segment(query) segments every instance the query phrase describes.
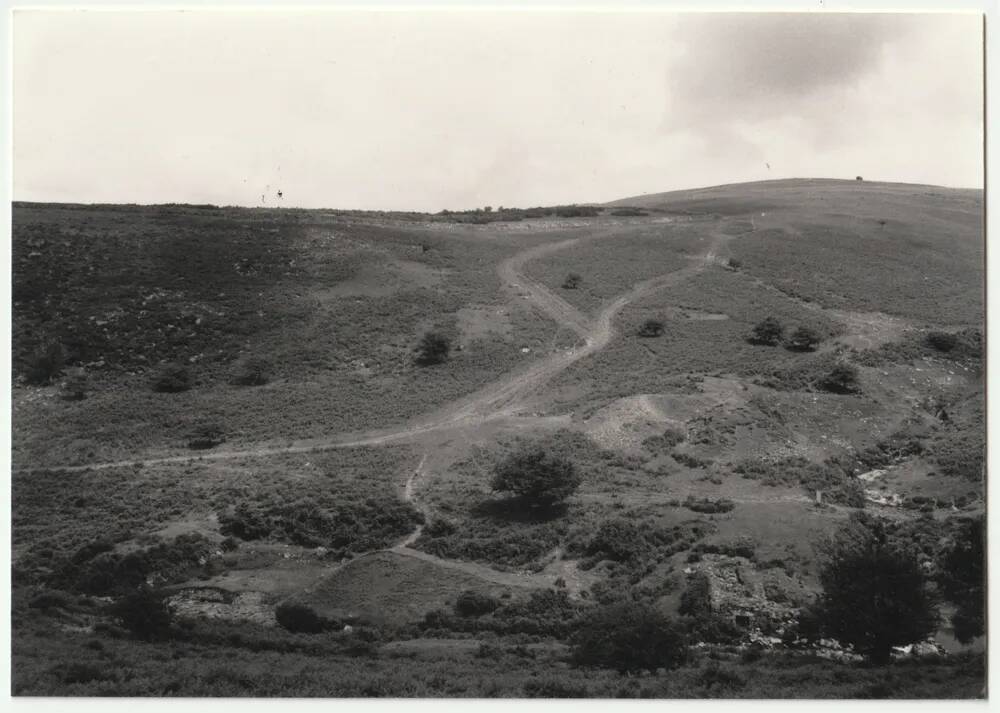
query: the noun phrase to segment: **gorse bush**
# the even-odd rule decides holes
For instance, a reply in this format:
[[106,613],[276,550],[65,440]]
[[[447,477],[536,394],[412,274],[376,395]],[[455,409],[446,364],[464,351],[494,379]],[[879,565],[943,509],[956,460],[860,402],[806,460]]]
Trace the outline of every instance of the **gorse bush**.
[[688,659],[688,642],[682,627],[651,605],[632,602],[626,602],[597,609],[584,619],[572,640],[572,660],[576,665],[612,668],[622,673],[677,668]]
[[582,284],[582,277],[576,273],[569,273],[562,284],[562,289],[576,289]]
[[152,380],[152,387],[154,391],[162,393],[177,393],[185,391],[191,388],[192,379],[189,370],[182,365],[175,363],[168,363],[160,367],[155,373]]
[[817,385],[823,390],[840,394],[846,394],[855,393],[860,390],[857,368],[852,365],[842,363],[834,366],[826,376],[820,379]]
[[260,357],[254,357],[250,356],[240,360],[236,363],[231,380],[231,384],[243,386],[258,386],[267,384],[270,380],[273,368],[270,362]]
[[445,362],[448,358],[451,348],[450,341],[443,335],[436,332],[426,332],[417,347],[417,352],[416,363],[421,366],[429,366]]
[[768,316],[754,327],[748,339],[751,343],[772,346],[777,345],[781,340],[784,332],[784,328],[776,318]]
[[33,353],[28,360],[24,376],[28,383],[36,385],[46,385],[61,374],[65,364],[65,351],[59,342],[51,341]]
[[203,422],[195,426],[188,435],[187,447],[191,449],[209,449],[221,444],[225,441],[225,435],[220,424],[212,422]]
[[113,605],[111,612],[137,638],[150,641],[166,638],[169,634],[172,618],[172,614],[162,596],[147,586],[142,586],[137,590],[126,595]]
[[460,616],[467,617],[472,617],[484,615],[494,612],[500,605],[500,601],[491,595],[470,590],[466,590],[459,595],[454,605],[455,613]]
[[640,327],[637,334],[642,337],[653,338],[661,336],[664,332],[665,325],[663,321],[654,319],[647,319]]
[[790,335],[786,343],[787,348],[794,351],[814,351],[822,340],[821,336],[814,329],[804,326],[800,326]]
[[292,633],[306,633],[311,634],[320,633],[337,627],[338,623],[320,615],[307,605],[295,602],[282,602],[275,609],[275,617],[279,625]]
[[951,333],[936,331],[931,331],[926,336],[926,342],[935,349],[942,352],[951,352],[958,344],[958,339],[956,335]]

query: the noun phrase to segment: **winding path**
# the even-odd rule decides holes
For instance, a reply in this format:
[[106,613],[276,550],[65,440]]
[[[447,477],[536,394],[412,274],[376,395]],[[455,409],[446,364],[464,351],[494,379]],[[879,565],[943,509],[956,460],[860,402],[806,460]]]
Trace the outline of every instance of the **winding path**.
[[567,327],[584,339],[583,344],[564,351],[558,351],[504,376],[426,416],[417,418],[408,425],[299,441],[284,445],[264,445],[236,450],[222,450],[193,454],[27,469],[27,472],[53,471],[78,472],[115,468],[226,460],[284,454],[309,453],[343,448],[381,445],[403,441],[434,431],[469,426],[516,416],[524,399],[574,363],[604,348],[614,336],[613,320],[622,309],[630,303],[653,292],[675,285],[701,272],[715,260],[717,246],[732,237],[713,232],[708,250],[686,267],[640,283],[605,306],[596,318],[592,320],[540,283],[529,278],[522,270],[527,261],[588,241],[617,234],[610,232],[546,244],[525,250],[499,264],[497,270],[504,283],[522,289],[532,303],[563,327]]

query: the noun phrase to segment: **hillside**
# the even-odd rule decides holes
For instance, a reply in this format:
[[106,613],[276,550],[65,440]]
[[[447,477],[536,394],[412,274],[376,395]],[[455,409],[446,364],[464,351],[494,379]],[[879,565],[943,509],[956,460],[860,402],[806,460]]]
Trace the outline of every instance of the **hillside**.
[[[983,192],[898,184],[805,179],[732,185],[627,198],[594,210],[556,209],[456,216],[173,206],[14,205],[13,406],[14,690],[24,694],[300,695],[974,697],[983,689],[982,638],[960,645],[947,606],[935,636],[949,656],[882,669],[861,667],[852,653],[795,642],[800,620],[820,589],[815,544],[864,511],[885,520],[892,540],[910,546],[936,586],[949,549],[984,510]],[[628,600],[681,620],[699,646],[677,671],[632,678],[577,668],[566,653],[595,612]],[[532,508],[493,489],[493,473],[530,446],[572,464],[580,483],[558,508]],[[172,624],[144,640],[111,607],[145,581],[169,604]],[[452,345],[440,364],[420,361],[417,346],[430,330]],[[752,336],[766,317],[784,331],[770,342]],[[183,388],[159,389],[167,368]],[[211,664],[196,676],[191,661],[203,655]]]

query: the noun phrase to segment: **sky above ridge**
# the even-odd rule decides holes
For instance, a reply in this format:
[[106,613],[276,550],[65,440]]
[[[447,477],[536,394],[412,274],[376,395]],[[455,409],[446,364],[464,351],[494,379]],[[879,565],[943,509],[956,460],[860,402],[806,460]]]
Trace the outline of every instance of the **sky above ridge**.
[[784,177],[833,177],[983,187],[982,24],[979,15],[575,13],[563,12],[313,12],[189,11],[105,12],[23,10],[15,12],[13,59],[14,199],[32,201],[143,203],[169,202],[433,211],[490,205],[525,206],[610,200],[648,192]]

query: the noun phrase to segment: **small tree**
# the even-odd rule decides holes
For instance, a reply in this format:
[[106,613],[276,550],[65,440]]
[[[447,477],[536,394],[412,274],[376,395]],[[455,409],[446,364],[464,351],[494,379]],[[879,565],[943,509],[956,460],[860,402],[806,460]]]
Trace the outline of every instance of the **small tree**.
[[422,338],[417,347],[417,353],[416,364],[423,366],[428,366],[441,363],[447,360],[451,348],[450,341],[444,336],[436,332],[427,332]]
[[576,273],[569,273],[566,277],[562,285],[562,289],[577,289],[582,282],[582,277]]
[[915,556],[889,542],[885,521],[863,513],[856,513],[833,539],[820,543],[818,548],[821,556],[819,576],[823,590],[818,606],[821,626],[827,634],[845,644],[849,644],[875,664],[889,663],[892,647],[922,641],[937,629],[939,617],[937,605],[927,588],[923,571]]
[[769,316],[756,325],[752,331],[749,339],[750,343],[774,346],[778,344],[781,340],[783,335],[784,329],[778,320],[773,317]]
[[638,331],[638,336],[653,338],[661,336],[664,332],[665,326],[662,321],[654,319],[647,319],[640,327]]
[[271,377],[272,365],[266,360],[259,357],[249,356],[237,362],[234,371],[231,383],[235,385],[248,386],[258,386],[267,384]]
[[622,674],[646,670],[653,671],[659,668],[673,669],[683,664],[688,658],[688,644],[683,628],[651,605],[632,602],[626,602],[599,609],[586,619],[573,639],[572,659],[577,665],[614,668]]
[[951,620],[956,638],[963,644],[970,643],[974,638],[983,634],[985,630],[985,586],[986,582],[985,565],[985,519],[981,516],[965,522],[955,542],[942,557],[940,583],[945,597],[957,606]]
[[320,633],[334,627],[336,623],[320,615],[308,605],[295,602],[282,602],[275,609],[275,616],[278,624],[287,630],[296,633]]
[[566,499],[576,491],[582,480],[573,463],[566,459],[548,454],[540,445],[523,448],[509,455],[497,464],[491,484],[493,491],[510,492],[521,498],[532,507],[550,507]]
[[829,373],[819,381],[819,386],[824,390],[842,394],[855,393],[859,391],[858,372],[857,368],[851,365],[842,363],[833,367]]
[[188,369],[182,365],[175,363],[168,363],[160,367],[154,375],[152,382],[152,386],[154,391],[162,393],[177,393],[185,391],[189,389],[191,385],[191,378]]
[[789,337],[786,344],[787,348],[794,351],[814,351],[822,340],[819,334],[812,328],[805,326],[800,326]]

